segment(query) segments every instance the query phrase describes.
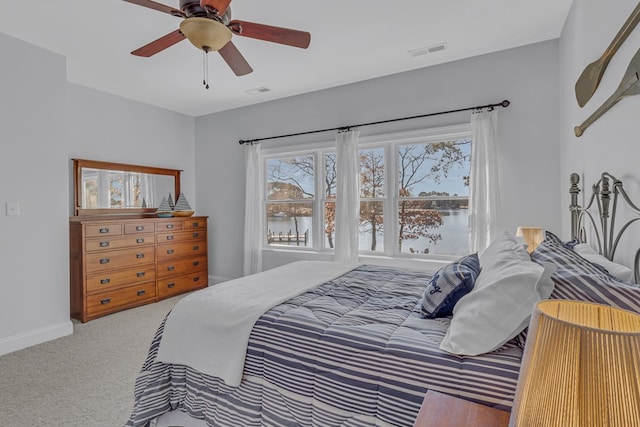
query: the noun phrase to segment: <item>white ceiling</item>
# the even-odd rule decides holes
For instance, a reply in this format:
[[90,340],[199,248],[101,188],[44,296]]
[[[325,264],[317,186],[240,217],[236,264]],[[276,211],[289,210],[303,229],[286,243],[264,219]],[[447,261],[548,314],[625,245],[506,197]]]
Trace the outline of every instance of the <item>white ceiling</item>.
[[[14,0],[4,1],[0,18],[0,32],[4,33],[66,56],[68,81],[193,116],[197,116],[456,60],[551,39],[559,37],[572,0],[415,0],[395,1],[369,0],[325,0],[321,2],[306,0],[235,0],[231,3],[232,18],[307,31],[311,33],[311,45],[307,50],[236,36],[232,40],[255,71],[243,77],[236,77],[216,52],[209,55],[209,75],[211,88],[207,90],[202,86],[203,72],[202,53],[185,40],[150,58],[131,56],[131,51],[178,28],[181,19],[150,9],[119,0]],[[445,42],[447,50],[416,56],[409,55],[410,51],[433,46]],[[246,92],[265,86],[272,91],[257,95]],[[178,9],[180,0],[157,0]]]

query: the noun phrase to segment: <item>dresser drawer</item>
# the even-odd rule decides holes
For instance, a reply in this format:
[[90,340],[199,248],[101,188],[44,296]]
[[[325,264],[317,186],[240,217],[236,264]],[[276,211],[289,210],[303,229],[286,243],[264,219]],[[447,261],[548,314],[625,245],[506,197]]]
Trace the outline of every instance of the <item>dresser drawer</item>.
[[200,271],[202,272],[193,273],[189,275],[166,279],[158,280],[158,298],[165,298],[172,295],[181,293],[201,288],[206,287],[208,282],[207,271]]
[[181,231],[162,233],[157,233],[158,242],[159,244],[168,243],[174,243],[192,240],[200,240],[206,238],[206,230],[193,229],[188,231]]
[[87,289],[87,293],[103,292],[103,291],[124,286],[147,282],[151,281],[155,281],[156,275],[156,269],[153,263],[123,270],[107,271],[101,273],[88,275],[86,282]]
[[172,260],[179,257],[188,256],[192,256],[206,254],[207,250],[207,240],[197,240],[195,241],[178,243],[164,244],[158,246],[158,261],[160,262]]
[[124,234],[152,233],[156,232],[155,231],[155,223],[150,222],[139,223],[124,223]]
[[87,296],[86,299],[88,317],[94,317],[103,313],[113,311],[119,307],[124,306],[131,306],[141,304],[155,299],[156,295],[155,283],[148,283],[140,285],[128,287]]
[[178,231],[182,230],[182,220],[178,219],[170,220],[172,219],[166,219],[168,220],[156,221],[156,229],[158,232],[171,231]]
[[199,271],[207,268],[207,256],[198,256],[198,257],[182,259],[174,261],[159,262],[157,272],[158,278],[165,278]]
[[183,220],[183,230],[201,229],[205,229],[207,224],[207,223],[206,219],[202,218],[195,218],[191,219],[187,219]]
[[85,251],[110,250],[131,247],[136,247],[146,245],[153,245],[155,242],[155,235],[149,235],[116,236],[112,237],[106,236],[102,238],[98,238],[86,239],[85,244]]
[[85,226],[85,236],[87,237],[108,236],[121,235],[123,231],[122,223],[105,223],[103,224],[89,224]]
[[90,253],[86,254],[85,259],[86,269],[87,273],[100,272],[117,268],[121,268],[140,265],[155,262],[155,247],[151,246],[142,246],[142,247],[119,250],[103,251]]

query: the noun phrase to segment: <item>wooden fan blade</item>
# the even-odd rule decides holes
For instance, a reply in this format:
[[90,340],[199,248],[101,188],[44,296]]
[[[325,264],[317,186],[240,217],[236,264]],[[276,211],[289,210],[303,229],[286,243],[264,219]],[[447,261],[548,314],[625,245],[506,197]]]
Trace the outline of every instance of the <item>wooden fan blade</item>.
[[145,57],[149,57],[185,39],[185,36],[178,30],[176,30],[142,47],[131,52],[131,54],[138,56]]
[[245,75],[251,73],[253,70],[246,60],[234,44],[230,40],[224,47],[218,50],[218,51],[222,57],[236,75],[239,76]]
[[225,13],[231,2],[231,0],[200,0],[200,6],[204,9],[216,9],[218,16],[223,16]]
[[291,29],[261,24],[246,21],[234,20],[229,23],[229,27],[234,33],[238,35],[262,40],[291,46],[305,49],[309,47],[311,37],[310,33]]
[[187,17],[185,13],[178,9],[168,6],[149,0],[123,0],[125,1],[134,4],[152,9],[173,15],[174,16],[185,18]]

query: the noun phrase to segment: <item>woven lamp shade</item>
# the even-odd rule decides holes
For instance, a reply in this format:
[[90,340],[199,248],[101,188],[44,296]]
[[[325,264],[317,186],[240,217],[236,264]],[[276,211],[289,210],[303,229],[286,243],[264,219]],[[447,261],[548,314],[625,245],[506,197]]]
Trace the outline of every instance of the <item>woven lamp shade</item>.
[[600,426],[623,427],[640,426],[640,315],[608,306],[584,302],[563,300],[545,300],[537,304],[533,312],[509,426],[535,427],[554,426],[562,427],[583,426],[595,427]]
[[527,250],[529,253],[533,252],[538,245],[545,239],[545,230],[540,227],[525,227],[519,226],[516,232],[516,236],[522,237],[524,241],[527,245]]

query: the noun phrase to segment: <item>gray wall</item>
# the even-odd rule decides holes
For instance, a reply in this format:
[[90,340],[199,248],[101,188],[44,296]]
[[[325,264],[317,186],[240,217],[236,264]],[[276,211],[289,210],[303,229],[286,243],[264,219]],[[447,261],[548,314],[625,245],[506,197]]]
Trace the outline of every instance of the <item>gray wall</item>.
[[[500,163],[503,182],[503,228],[513,231],[519,225],[539,225],[555,231],[560,228],[559,203],[564,186],[560,186],[558,70],[558,44],[556,40],[358,83],[196,118],[196,181],[199,207],[211,214],[210,267],[216,281],[239,277],[242,273],[242,236],[244,211],[244,178],[243,151],[237,140],[355,124],[486,104],[509,99],[513,105],[500,111],[499,122]],[[363,128],[361,136],[470,122],[469,112]],[[269,252],[268,265],[276,265],[291,259],[290,255]],[[297,143],[333,139],[330,134],[293,139]],[[270,145],[289,144],[291,140],[263,142]]]
[[[609,97],[619,85],[631,59],[640,47],[640,28],[633,32],[612,59],[605,72],[599,87],[589,102],[582,109],[577,104],[574,91],[575,82],[585,66],[600,57],[638,2],[634,0],[617,0],[613,8],[610,3],[585,0],[574,0],[561,37],[560,48],[561,125],[559,134],[562,157],[561,167],[562,185],[568,188],[568,177],[571,172],[579,173],[587,190],[581,196],[582,201],[589,192],[590,187],[599,177],[602,172],[607,171],[623,181],[627,190],[636,203],[640,203],[640,175],[638,171],[640,120],[640,96],[629,97],[621,101],[598,120],[579,138],[574,135],[573,127],[581,123]],[[637,222],[630,230],[631,234],[621,242],[618,261],[631,265],[640,240],[640,226]],[[563,191],[561,205],[563,232],[565,238],[569,236],[571,229],[565,212],[570,200]]]
[[[71,157],[169,167],[183,169],[183,190],[194,207],[197,203],[195,195],[195,164],[194,119],[189,117],[103,93],[66,82],[66,58],[0,33],[0,51],[3,57],[0,73],[0,139],[2,146],[0,157],[0,270],[2,274],[0,305],[0,354],[72,333],[72,324],[69,319],[69,281],[68,220],[70,213]],[[5,201],[20,202],[21,216],[5,216]]]

